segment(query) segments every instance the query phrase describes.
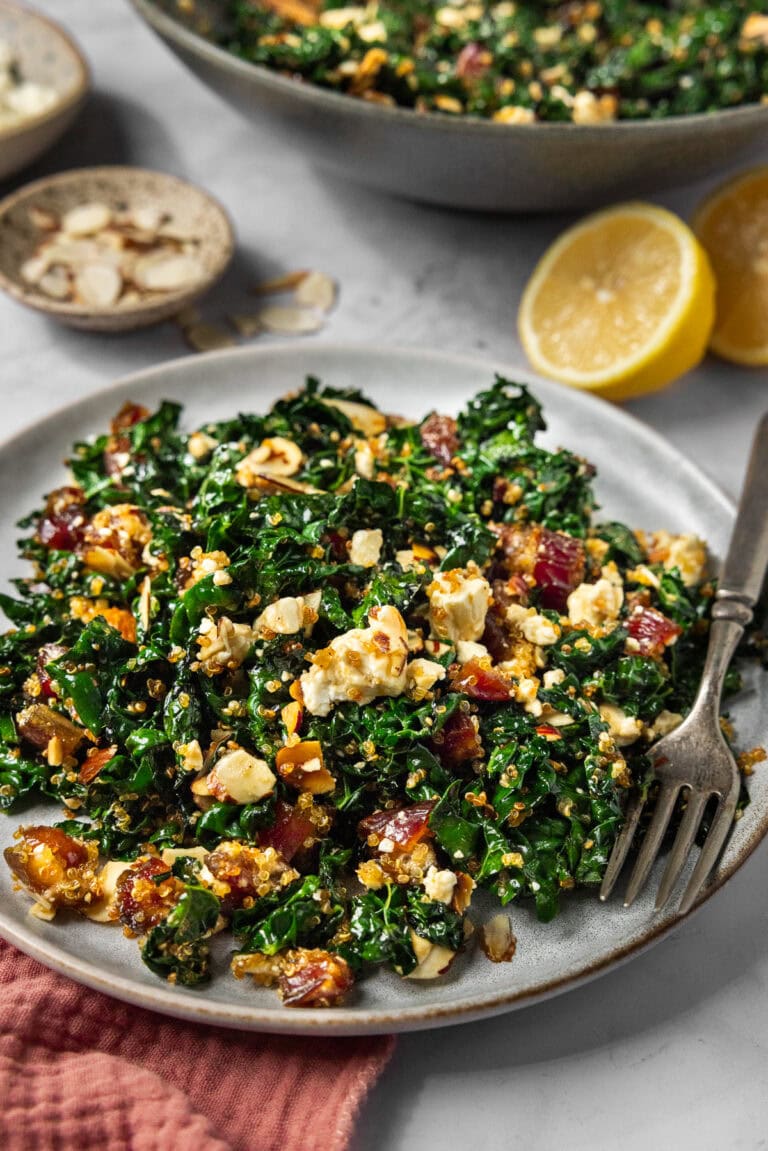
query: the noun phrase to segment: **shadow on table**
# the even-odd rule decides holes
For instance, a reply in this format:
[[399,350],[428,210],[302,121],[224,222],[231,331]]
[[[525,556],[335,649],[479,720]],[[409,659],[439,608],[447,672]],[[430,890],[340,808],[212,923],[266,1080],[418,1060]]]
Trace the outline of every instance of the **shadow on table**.
[[162,124],[140,104],[98,91],[93,92],[78,118],[59,142],[30,167],[16,174],[0,186],[0,194],[6,194],[40,178],[73,168],[107,165],[131,165],[150,155],[163,155],[163,170],[176,173],[177,150]]
[[362,1115],[353,1151],[376,1151],[381,1116],[387,1116],[387,1146],[403,1146],[400,1136],[407,1119],[401,1104],[403,1098],[415,1099],[414,1084],[428,1077],[455,1076],[461,1066],[470,1066],[473,1074],[509,1072],[509,1091],[514,1094],[515,1070],[530,1065],[552,1062],[592,1052],[668,1024],[696,1009],[733,981],[742,978],[768,951],[768,917],[755,909],[763,907],[762,895],[768,875],[768,854],[764,845],[746,867],[730,881],[726,893],[718,896],[680,929],[646,954],[583,987],[534,1006],[487,1021],[400,1037],[394,1060],[376,1089],[373,1106]]
[[[108,333],[77,330],[40,315],[41,341],[54,340],[60,353],[76,361],[92,362],[96,358],[105,365],[105,385],[112,379],[146,367],[193,353],[179,325],[172,320],[130,332]],[[255,313],[263,302],[252,291],[254,285],[279,271],[284,270],[266,262],[252,249],[238,247],[224,276],[194,307],[199,311],[201,320],[215,325],[235,337],[229,319],[232,315]],[[249,341],[236,341],[243,344]]]

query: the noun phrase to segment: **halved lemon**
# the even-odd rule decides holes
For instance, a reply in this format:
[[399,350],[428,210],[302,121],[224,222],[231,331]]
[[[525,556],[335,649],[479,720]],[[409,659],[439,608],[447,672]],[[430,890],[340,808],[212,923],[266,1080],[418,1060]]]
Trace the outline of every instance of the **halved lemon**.
[[716,319],[710,346],[715,353],[728,360],[747,365],[768,365],[768,167],[760,167],[746,173],[720,187],[696,210],[692,226],[709,255],[717,280],[717,298]]
[[714,320],[715,282],[707,255],[690,229],[675,214],[646,203],[628,203],[595,213],[568,230],[546,251],[525,288],[518,316],[520,338],[533,367],[543,374],[612,399],[625,399],[660,389],[699,363],[706,350]]

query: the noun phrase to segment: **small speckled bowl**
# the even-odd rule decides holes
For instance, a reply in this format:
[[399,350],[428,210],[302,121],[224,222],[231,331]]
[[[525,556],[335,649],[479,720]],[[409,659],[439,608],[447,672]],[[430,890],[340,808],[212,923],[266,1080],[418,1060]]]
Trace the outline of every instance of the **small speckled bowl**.
[[56,104],[45,112],[26,118],[19,125],[0,130],[0,180],[24,168],[54,144],[76,118],[88,94],[90,80],[88,66],[76,44],[59,26],[31,9],[4,0],[0,0],[0,39],[11,44],[23,78],[53,89],[59,95]]
[[[234,236],[230,220],[221,205],[200,188],[164,173],[129,167],[118,166],[73,170],[29,184],[0,202],[0,287],[21,303],[67,325],[81,329],[118,332],[137,329],[166,320],[207,292],[225,271],[234,250]],[[162,294],[155,293],[140,302],[117,303],[99,310],[80,303],[53,299],[22,279],[19,269],[35,252],[44,235],[29,216],[33,207],[60,217],[71,208],[98,200],[114,210],[150,206],[170,215],[179,229],[200,242],[196,254],[204,274],[189,286]]]

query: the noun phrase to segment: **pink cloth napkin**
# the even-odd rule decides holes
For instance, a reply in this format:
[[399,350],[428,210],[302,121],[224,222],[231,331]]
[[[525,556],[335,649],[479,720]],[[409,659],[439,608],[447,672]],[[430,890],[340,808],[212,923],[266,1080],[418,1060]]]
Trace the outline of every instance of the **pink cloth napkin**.
[[342,1151],[349,1141],[358,1109],[392,1054],[394,1038],[307,1039],[238,1032],[175,1021],[116,1001],[59,976],[0,940],[0,1149],[10,1151]]

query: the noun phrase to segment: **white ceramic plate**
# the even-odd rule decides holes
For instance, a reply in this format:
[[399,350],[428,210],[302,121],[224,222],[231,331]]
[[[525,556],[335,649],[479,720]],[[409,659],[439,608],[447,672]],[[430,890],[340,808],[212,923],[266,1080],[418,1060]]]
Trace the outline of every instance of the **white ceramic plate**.
[[[628,911],[617,897],[604,906],[589,891],[563,900],[563,913],[550,925],[540,925],[527,905],[510,906],[519,947],[512,963],[493,965],[477,949],[460,958],[441,981],[414,984],[382,971],[360,983],[346,1006],[332,1011],[282,1008],[275,993],[233,980],[226,967],[230,942],[219,938],[214,981],[205,989],[193,991],[164,984],[141,964],[136,943],[125,938],[119,928],[96,925],[75,917],[47,924],[28,917],[29,899],[13,892],[9,871],[0,864],[0,934],[47,965],[103,992],[172,1015],[240,1028],[285,1032],[340,1034],[408,1030],[466,1021],[519,1007],[570,988],[613,967],[663,937],[679,921],[673,912],[653,914],[651,889]],[[312,373],[334,386],[360,386],[386,410],[417,418],[433,408],[452,413],[472,394],[491,383],[495,369],[515,380],[523,374],[507,365],[412,351],[349,346],[293,345],[233,351],[177,361],[129,377],[113,387],[54,414],[0,448],[0,574],[4,579],[26,570],[15,557],[16,519],[38,504],[40,495],[65,479],[60,461],[76,439],[102,430],[126,398],[152,406],[164,397],[184,401],[186,427],[231,415],[238,410],[260,410]],[[732,523],[733,509],[717,488],[671,446],[618,408],[551,383],[537,382],[533,389],[542,402],[549,427],[545,443],[572,448],[598,465],[597,491],[605,518],[620,518],[637,527],[697,532],[708,539],[716,555],[722,555]],[[756,772],[751,781],[752,802],[728,843],[709,895],[743,863],[768,828],[768,774]],[[750,685],[730,708],[742,748],[768,743],[766,676]],[[16,824],[55,819],[60,809],[50,803],[7,818],[0,815],[0,848],[9,842]]]

